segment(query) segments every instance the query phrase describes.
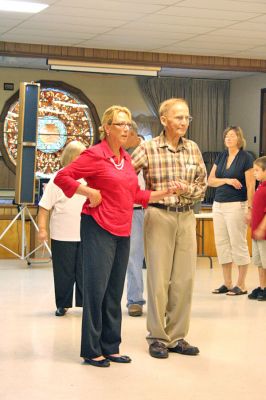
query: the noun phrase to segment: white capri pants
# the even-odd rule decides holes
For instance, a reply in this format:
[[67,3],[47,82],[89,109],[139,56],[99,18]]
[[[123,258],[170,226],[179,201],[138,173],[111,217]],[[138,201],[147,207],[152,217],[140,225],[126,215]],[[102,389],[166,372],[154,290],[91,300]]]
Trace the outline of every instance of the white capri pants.
[[247,211],[247,201],[242,202],[227,202],[223,203],[217,202],[213,202],[213,222],[216,248],[219,264],[225,264],[233,262],[237,265],[246,265],[250,263],[250,258],[247,241],[247,225],[245,222],[245,215]]

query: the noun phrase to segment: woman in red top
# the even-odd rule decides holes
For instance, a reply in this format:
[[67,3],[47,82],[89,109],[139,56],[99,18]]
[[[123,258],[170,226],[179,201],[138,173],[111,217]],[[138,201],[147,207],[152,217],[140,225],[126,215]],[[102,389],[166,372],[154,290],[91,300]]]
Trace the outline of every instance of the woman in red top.
[[[105,111],[102,118],[100,130],[102,142],[83,152],[79,158],[58,173],[54,182],[63,190],[66,196],[70,197],[77,193],[88,197],[82,209],[81,222],[81,236],[83,256],[84,286],[81,355],[88,364],[100,367],[108,367],[111,362],[127,363],[132,360],[127,356],[121,356],[118,351],[121,340],[121,301],[129,253],[130,235],[133,210],[133,204],[137,203],[145,207],[152,201],[157,201],[168,195],[172,194],[174,189],[153,192],[140,190],[136,173],[131,164],[130,156],[124,151],[123,147],[127,141],[128,135],[131,128],[131,113],[127,108],[119,106],[112,106]],[[87,183],[87,187],[76,181],[83,177]],[[173,185],[169,181],[169,187]]]

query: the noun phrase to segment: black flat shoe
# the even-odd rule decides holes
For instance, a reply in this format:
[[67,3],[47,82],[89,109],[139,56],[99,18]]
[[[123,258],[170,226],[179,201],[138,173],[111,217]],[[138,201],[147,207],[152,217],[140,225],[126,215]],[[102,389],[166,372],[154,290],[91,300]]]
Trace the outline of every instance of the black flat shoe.
[[64,316],[66,313],[68,309],[67,308],[59,307],[55,312],[55,316]]
[[113,362],[120,363],[130,363],[132,361],[130,357],[125,355],[119,356],[106,355],[105,358]]
[[88,358],[84,358],[84,362],[87,364],[97,367],[104,367],[102,368],[109,367],[110,365],[110,361],[107,359],[106,358],[101,360],[90,359]]

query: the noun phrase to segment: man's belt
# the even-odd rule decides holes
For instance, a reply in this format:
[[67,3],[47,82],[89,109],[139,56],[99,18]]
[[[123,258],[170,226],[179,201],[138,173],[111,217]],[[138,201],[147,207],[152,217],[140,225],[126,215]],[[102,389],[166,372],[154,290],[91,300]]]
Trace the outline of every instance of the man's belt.
[[180,213],[189,211],[193,209],[193,205],[175,206],[167,206],[163,204],[157,203],[150,203],[149,206],[155,207],[161,209],[174,212]]
[[143,207],[141,206],[134,206],[134,210],[143,210]]

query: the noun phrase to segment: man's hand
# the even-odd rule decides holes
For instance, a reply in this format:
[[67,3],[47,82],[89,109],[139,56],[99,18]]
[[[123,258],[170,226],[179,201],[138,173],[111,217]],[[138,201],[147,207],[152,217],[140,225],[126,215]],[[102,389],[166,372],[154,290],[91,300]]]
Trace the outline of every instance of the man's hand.
[[263,240],[265,237],[265,229],[261,228],[260,229],[260,225],[253,233],[253,237],[257,240]]
[[179,196],[181,194],[186,192],[188,188],[188,186],[186,184],[179,181],[171,181],[170,183],[169,181],[168,189],[171,190],[171,193],[176,195]]

